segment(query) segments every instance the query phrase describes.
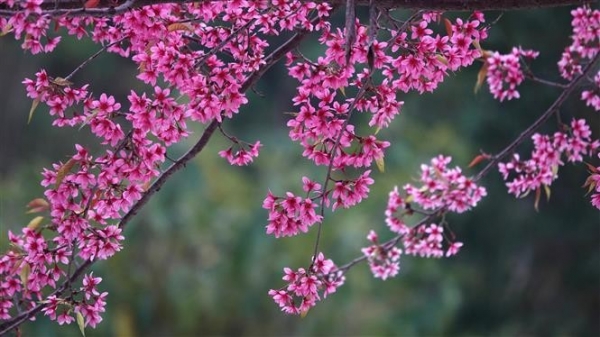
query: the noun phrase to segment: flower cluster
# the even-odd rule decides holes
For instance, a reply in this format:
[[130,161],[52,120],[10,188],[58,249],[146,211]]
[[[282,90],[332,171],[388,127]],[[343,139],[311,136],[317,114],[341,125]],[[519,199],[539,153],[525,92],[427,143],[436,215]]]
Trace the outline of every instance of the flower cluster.
[[0,32],[5,33],[12,32],[17,40],[24,39],[21,48],[29,51],[33,54],[52,52],[61,40],[61,36],[48,37],[47,33],[50,27],[51,21],[50,17],[41,15],[42,11],[41,6],[44,0],[26,0],[22,1],[8,0],[0,0],[0,4],[6,5],[10,9],[16,9],[20,7],[19,11],[14,15],[9,18],[0,17]]
[[451,161],[451,157],[445,157],[441,155],[431,160],[430,165],[421,164],[421,175],[419,181],[423,184],[419,187],[409,184],[405,185],[404,189],[411,201],[417,204],[424,210],[437,209],[446,209],[453,212],[460,213],[467,211],[476,206],[477,204],[487,193],[485,188],[477,185],[473,180],[463,175],[460,167],[450,168],[446,167]]
[[[363,173],[352,179],[335,179],[331,173],[326,178],[334,185],[329,191],[305,178],[303,190],[316,196],[303,199],[288,191],[285,197],[278,197],[269,192],[263,204],[269,211],[268,233],[279,237],[307,231],[311,225],[322,220],[320,216],[314,216],[315,199],[321,199],[321,206],[331,206],[332,210],[354,206],[366,197],[373,182],[369,168],[374,162],[382,169],[384,152],[390,143],[377,139],[376,134],[380,129],[388,127],[403,105],[395,93],[414,91],[421,93],[434,91],[449,72],[472,64],[474,60],[482,55],[476,45],[488,36],[486,30],[479,25],[484,21],[482,13],[476,13],[468,20],[457,19],[454,24],[448,20],[446,35],[435,34],[432,28],[440,16],[434,13],[425,13],[407,25],[407,31],[390,30],[388,41],[376,40],[369,43],[367,26],[356,23],[356,35],[348,61],[345,50],[345,32],[325,27],[319,41],[326,46],[325,56],[312,61],[302,55],[289,53],[287,64],[290,76],[301,82],[293,101],[299,112],[288,123],[290,138],[303,146],[303,155],[316,164],[330,167],[331,171],[345,173],[351,169],[363,169]],[[423,180],[439,182],[429,191],[414,192],[416,201],[425,203],[434,198],[439,202],[429,201],[428,207],[446,206],[460,213],[474,206],[486,192],[463,176],[459,169],[447,170],[443,162],[438,170],[441,176]],[[368,236],[373,246],[362,249],[374,274],[383,279],[396,275],[399,269],[400,250],[394,247],[386,248],[377,244],[377,235],[373,232]],[[370,114],[369,126],[376,128],[371,134],[359,135],[355,126],[350,120],[353,110]],[[280,296],[277,303],[289,303],[285,291],[273,292],[272,296]],[[372,75],[376,72],[382,75],[378,83]],[[356,97],[347,97],[346,92],[357,92]]]
[[[452,242],[444,237],[444,229],[443,225],[431,224],[429,225],[420,225],[411,229],[407,234],[403,236],[402,241],[405,248],[403,252],[407,255],[411,255],[423,257],[429,257],[440,258],[444,256],[449,257],[458,253],[459,249],[463,246],[463,242]],[[444,239],[448,244],[447,250],[444,253],[443,246]]]
[[[584,119],[573,119],[567,132],[557,132],[550,136],[537,133],[532,136],[534,147],[530,159],[522,160],[516,152],[508,163],[499,163],[499,170],[506,183],[509,193],[519,197],[533,191],[538,191],[541,187],[548,188],[558,176],[558,168],[564,164],[563,158],[574,163],[583,161],[584,156],[591,156],[598,152],[600,141],[591,139],[591,131]],[[509,181],[509,176],[514,177]]]
[[219,154],[222,157],[228,160],[231,165],[239,166],[243,166],[252,163],[253,159],[258,156],[261,145],[260,141],[257,141],[256,143],[250,146],[249,151],[240,146],[240,149],[234,152],[232,146],[226,150],[220,151]]
[[[346,65],[345,34],[340,30],[324,29],[319,42],[328,47],[324,56],[313,62],[301,55],[288,54],[288,64],[289,74],[301,83],[293,100],[298,109],[295,118],[288,122],[290,138],[304,146],[303,155],[318,165],[332,166],[333,171],[343,172],[350,168],[368,168],[375,162],[383,162],[384,150],[391,144],[376,138],[375,133],[364,136],[358,135],[355,127],[349,120],[354,110],[371,113],[370,127],[385,128],[398,113],[403,103],[397,99],[396,92],[414,90],[421,93],[434,90],[448,72],[470,64],[481,54],[472,44],[487,36],[486,30],[478,28],[484,17],[478,12],[469,22],[458,19],[446,36],[435,35],[430,27],[438,17],[428,12],[410,24],[411,36],[406,32],[392,32],[388,41],[376,40],[368,44],[368,28],[356,22],[356,39],[351,47],[351,55]],[[336,180],[329,178],[335,185],[331,194],[334,202],[332,208],[353,206],[364,198],[372,181],[368,176],[371,171],[367,170],[356,179]],[[380,83],[375,83],[372,74],[375,70],[383,75]],[[373,69],[366,68],[369,51],[373,54]],[[346,97],[346,91],[365,92],[353,98]],[[325,199],[331,191],[324,191],[320,196]]]
[[394,246],[387,248],[384,246],[378,244],[378,237],[375,231],[371,230],[366,238],[374,244],[372,245],[361,249],[362,252],[367,258],[370,269],[375,278],[380,278],[385,281],[389,277],[393,277],[397,275],[400,269],[399,260],[403,251]]
[[[422,164],[420,181],[424,184],[418,188],[409,184],[404,187],[407,197],[403,198],[396,186],[390,193],[385,211],[385,221],[390,230],[398,235],[395,238],[383,244],[378,243],[378,235],[372,230],[366,238],[374,244],[361,250],[366,257],[374,277],[384,279],[397,275],[399,268],[399,259],[401,254],[425,257],[449,257],[458,253],[463,244],[444,235],[444,226],[433,223],[428,225],[422,224],[411,227],[406,224],[404,217],[412,215],[419,210],[413,208],[412,203],[417,204],[420,208],[425,210],[432,209],[443,212],[451,211],[461,213],[475,206],[486,194],[486,189],[478,186],[470,179],[461,174],[460,168],[448,169],[447,165],[451,162],[451,157],[437,156],[430,161],[431,165]],[[402,242],[404,249],[402,250],[396,247],[397,242]],[[447,242],[447,247],[444,252],[443,242]]]
[[591,106],[596,111],[600,111],[600,72],[599,70],[597,74],[596,74],[592,83],[594,87],[591,89],[582,91],[581,99],[585,101],[587,106]]
[[394,232],[403,235],[408,233],[409,229],[406,225],[402,220],[402,216],[396,216],[401,209],[403,210],[408,208],[409,206],[400,195],[396,185],[389,195],[387,206],[385,212],[385,220],[386,224],[392,232]]
[[[288,122],[290,138],[300,143],[304,149],[303,155],[318,165],[328,165],[331,161],[335,170],[343,170],[348,167],[369,167],[374,160],[383,160],[383,150],[389,146],[389,142],[377,140],[375,133],[365,136],[358,135],[355,126],[348,120],[354,109],[371,115],[369,125],[378,130],[387,127],[400,110],[404,102],[399,101],[396,93],[400,91],[407,92],[413,90],[420,93],[433,91],[449,72],[472,64],[475,59],[481,56],[474,44],[488,36],[486,30],[480,27],[484,15],[477,12],[469,22],[457,19],[446,36],[436,35],[430,27],[438,18],[428,12],[410,24],[410,37],[405,31],[391,31],[388,41],[375,40],[369,45],[368,28],[356,22],[356,38],[351,48],[351,55],[346,65],[345,32],[338,30],[324,29],[319,41],[326,46],[325,56],[313,61],[301,55],[288,54],[288,73],[300,82],[293,101],[298,110],[296,117]],[[346,92],[364,91],[363,95],[356,97],[346,97]],[[383,77],[378,83],[374,83],[373,72],[379,72]],[[369,52],[373,55],[373,69],[367,68]]]
[[277,197],[269,192],[263,203],[263,208],[269,211],[268,225],[266,227],[267,234],[272,234],[276,237],[289,236],[293,236],[302,232],[306,233],[311,226],[322,221],[322,216],[316,214],[315,209],[318,205],[310,198],[304,198],[297,196],[290,192],[286,192],[286,197]]
[[571,11],[573,18],[572,22],[573,32],[571,37],[572,43],[570,46],[566,47],[558,64],[559,69],[562,77],[568,80],[572,80],[575,75],[581,74],[584,64],[595,56],[600,50],[600,10],[587,7],[580,7]]
[[534,59],[539,55],[539,52],[514,47],[510,53],[503,55],[497,52],[490,53],[486,58],[487,68],[487,81],[490,91],[495,98],[501,101],[505,99],[509,100],[520,97],[519,92],[515,89],[525,80],[525,75],[521,66],[523,59],[527,60]]
[[80,315],[84,320],[85,324],[94,327],[102,321],[101,313],[105,311],[107,291],[101,293],[97,290],[97,286],[103,279],[99,277],[93,277],[93,272],[83,277],[82,285],[79,290],[82,299],[77,302],[71,299],[65,299],[59,298],[54,295],[49,296],[46,301],[47,305],[42,311],[44,315],[49,316],[52,320],[56,320],[60,325],[65,324],[69,324],[74,321],[72,314]]
[[282,279],[287,282],[287,286],[278,290],[271,289],[268,293],[284,312],[290,314],[306,314],[311,307],[315,306],[317,302],[321,300],[321,295],[325,298],[336,291],[338,287],[342,286],[345,281],[345,277],[342,272],[338,270],[332,260],[326,259],[322,253],[319,253],[313,261],[311,266],[308,271],[301,267],[295,271],[289,268],[284,268],[284,275]]
[[69,118],[64,114],[68,109],[87,100],[89,93],[87,89],[88,85],[78,88],[72,88],[69,82],[63,79],[50,77],[44,69],[34,75],[36,75],[35,80],[29,79],[25,79],[23,83],[27,92],[27,96],[34,100],[34,104],[45,103],[49,108],[49,114],[56,117],[53,123],[56,127],[69,126],[73,126],[84,121],[83,116],[74,116]]
[[[24,81],[28,96],[33,99],[32,114],[38,105],[47,106],[56,126],[88,128],[104,147],[99,154],[91,154],[84,145],[76,145],[74,154],[67,161],[57,163],[42,172],[46,208],[50,214],[50,221],[39,216],[19,234],[10,233],[12,248],[0,258],[0,319],[7,320],[26,309],[43,303],[46,315],[62,324],[72,323],[74,315],[82,315],[86,325],[94,326],[101,320],[106,294],[95,290],[100,280],[90,275],[83,278],[83,288],[78,290],[75,283],[67,281],[82,262],[109,258],[122,248],[121,220],[143,196],[154,179],[161,174],[168,147],[189,136],[187,124],[191,121],[203,123],[221,122],[237,113],[248,102],[244,92],[251,87],[252,80],[272,64],[267,64],[268,36],[298,30],[317,31],[329,25],[326,20],[332,8],[327,4],[292,0],[216,2],[152,5],[105,17],[80,17],[43,15],[42,0],[0,0],[8,9],[19,8],[9,19],[0,18],[1,34],[12,32],[17,39],[24,39],[23,48],[35,53],[52,51],[60,39],[60,34],[49,29],[52,23],[56,31],[64,28],[67,34],[80,39],[87,37],[110,52],[132,59],[139,67],[138,80],[150,86],[150,93],[132,91],[124,105],[108,93],[92,94],[87,85],[77,86],[70,82],[72,77],[52,77],[43,69],[33,78]],[[301,217],[305,222],[299,225],[302,229],[320,220],[309,198],[298,208],[293,208],[296,198],[289,196],[281,206],[289,217]],[[247,149],[222,151],[221,155],[236,165],[247,165],[258,155],[259,141]],[[366,156],[378,156],[369,139],[364,141]],[[10,298],[19,294],[23,308],[17,308]],[[61,284],[69,285],[52,297]],[[277,229],[289,236],[291,229]],[[364,187],[355,187],[361,194]]]

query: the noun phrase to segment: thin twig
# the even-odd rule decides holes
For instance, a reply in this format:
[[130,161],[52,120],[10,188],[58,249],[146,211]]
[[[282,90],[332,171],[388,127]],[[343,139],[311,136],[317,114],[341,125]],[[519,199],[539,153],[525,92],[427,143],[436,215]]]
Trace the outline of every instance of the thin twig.
[[77,67],[68,75],[63,79],[68,80],[71,78],[80,70],[107,49],[123,41],[127,37],[123,37],[123,38],[106,45],[99,50],[95,53]]
[[552,81],[543,79],[536,76],[531,73],[526,73],[525,76],[529,79],[535,82],[537,82],[548,86],[560,88],[564,89],[569,85]]
[[252,19],[242,26],[238,28],[216,46],[212,48],[209,52],[203,55],[201,59],[195,62],[195,66],[202,66],[207,59],[218,52],[228,43],[234,38],[243,30],[248,29],[251,25],[255,23],[256,19]]
[[[365,81],[359,90],[355,98],[352,102],[348,109],[348,114],[344,122],[331,150],[330,156],[331,156],[328,167],[326,177],[323,183],[321,197],[320,214],[323,219],[327,195],[327,188],[328,184],[331,179],[331,175],[333,168],[333,164],[336,157],[336,149],[339,145],[342,137],[349,122],[357,103],[364,95],[368,86],[370,86],[371,76],[371,72],[365,80]],[[315,243],[313,258],[311,264],[316,260],[322,229],[322,221],[318,223],[317,235]]]

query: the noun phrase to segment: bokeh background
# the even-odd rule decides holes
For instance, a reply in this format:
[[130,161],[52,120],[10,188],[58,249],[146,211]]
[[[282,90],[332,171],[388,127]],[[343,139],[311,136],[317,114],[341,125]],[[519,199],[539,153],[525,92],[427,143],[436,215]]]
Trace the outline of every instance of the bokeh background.
[[[537,213],[532,196],[519,200],[509,196],[496,170],[483,180],[489,194],[473,212],[448,217],[453,230],[465,244],[459,256],[441,260],[402,257],[400,275],[387,281],[375,280],[364,263],[348,271],[346,284],[302,318],[284,315],[266,294],[269,289],[280,287],[282,268],[308,266],[316,231],[295,238],[275,239],[265,234],[266,216],[260,205],[268,189],[280,194],[287,190],[300,190],[300,178],[305,174],[322,181],[324,168],[313,168],[301,155],[301,148],[288,139],[285,124],[296,82],[287,77],[281,63],[266,74],[257,88],[265,97],[250,93],[251,104],[225,126],[229,133],[250,142],[260,139],[263,145],[261,156],[248,168],[231,167],[216,154],[229,144],[220,134],[213,137],[207,149],[182,171],[177,172],[128,227],[123,251],[108,261],[95,264],[93,273],[103,278],[101,289],[109,292],[107,311],[100,326],[86,331],[87,336],[306,335],[393,335],[401,336],[480,335],[600,336],[600,214],[591,206],[582,186],[587,176],[584,165],[562,167],[549,201],[542,200]],[[340,265],[360,255],[368,229],[376,229],[383,238],[392,236],[385,228],[383,213],[389,190],[414,178],[421,163],[439,153],[453,156],[453,164],[465,167],[479,151],[498,152],[543,112],[560,92],[556,89],[528,82],[521,87],[522,99],[498,104],[487,92],[473,93],[478,66],[450,76],[433,95],[405,95],[404,111],[381,136],[394,144],[386,154],[386,173],[375,172],[371,197],[358,207],[327,214],[321,250]],[[29,56],[11,37],[1,37],[0,50],[0,249],[7,246],[7,230],[20,230],[32,217],[24,213],[27,202],[43,194],[40,170],[72,153],[75,142],[98,148],[85,130],[53,128],[44,108],[39,107],[31,124],[26,123],[31,104],[20,82],[43,67],[53,76],[64,76],[98,49],[95,45],[66,38],[52,55]],[[504,13],[482,48],[507,52],[515,45],[543,52],[532,68],[541,77],[559,81],[556,64],[570,37],[570,7]],[[149,90],[134,79],[137,71],[133,63],[113,55],[101,55],[75,77],[76,84],[90,83],[93,93],[109,92],[123,101],[130,89]],[[42,316],[23,325],[22,336],[79,336],[77,325],[61,327]],[[560,111],[563,121],[586,116],[598,138],[600,131],[599,116],[573,96]],[[195,133],[185,142],[169,150],[170,157],[177,157],[198,138],[202,126],[194,126]],[[318,55],[322,50],[314,38],[301,46],[307,55]],[[541,131],[554,132],[556,120],[548,121]],[[500,13],[490,12],[487,20],[494,20]],[[532,148],[528,143],[520,149],[523,154]]]

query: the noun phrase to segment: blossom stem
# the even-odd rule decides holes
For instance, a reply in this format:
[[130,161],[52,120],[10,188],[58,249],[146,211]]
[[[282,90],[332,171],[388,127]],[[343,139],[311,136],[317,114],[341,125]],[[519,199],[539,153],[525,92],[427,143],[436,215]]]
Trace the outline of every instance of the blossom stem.
[[68,81],[69,80],[80,70],[90,62],[101,54],[109,48],[113,46],[122,42],[125,38],[124,36],[123,38],[106,45],[99,50],[88,58],[77,67],[68,75],[64,78],[64,79]]
[[[363,97],[370,84],[371,78],[371,72],[359,90],[355,98],[349,107],[347,116],[342,125],[339,133],[331,150],[329,163],[325,180],[324,179],[321,197],[320,215],[323,219],[324,213],[327,196],[327,186],[330,180],[332,180],[331,175],[335,158],[336,147],[338,148],[343,135],[358,101]],[[315,241],[315,245],[313,259],[311,263],[311,268],[317,256],[322,230],[322,221],[318,223],[317,236]]]

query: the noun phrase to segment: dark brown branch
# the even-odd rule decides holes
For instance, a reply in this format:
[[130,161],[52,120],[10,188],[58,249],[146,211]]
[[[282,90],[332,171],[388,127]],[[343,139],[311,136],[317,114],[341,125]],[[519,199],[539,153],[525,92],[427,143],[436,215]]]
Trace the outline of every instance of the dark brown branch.
[[[375,7],[383,8],[416,9],[458,11],[487,10],[511,10],[572,5],[580,5],[598,3],[598,0],[373,0]],[[190,0],[102,0],[97,8],[82,8],[82,0],[45,0],[42,5],[44,14],[52,16],[90,16],[103,17],[115,15],[133,9],[154,4],[175,3],[193,3],[202,2],[207,0],[194,1]],[[6,4],[0,4],[0,15],[5,17],[13,15],[17,11],[21,8],[8,8]],[[358,6],[368,6],[371,0],[355,0]],[[347,0],[332,0],[328,2],[334,5],[343,5]]]

